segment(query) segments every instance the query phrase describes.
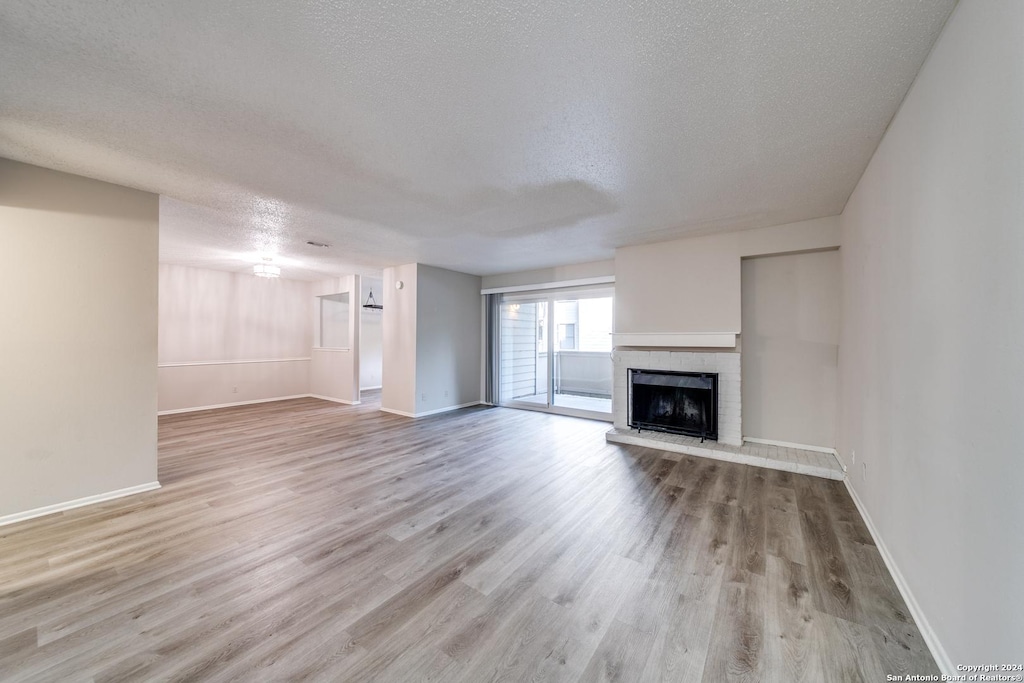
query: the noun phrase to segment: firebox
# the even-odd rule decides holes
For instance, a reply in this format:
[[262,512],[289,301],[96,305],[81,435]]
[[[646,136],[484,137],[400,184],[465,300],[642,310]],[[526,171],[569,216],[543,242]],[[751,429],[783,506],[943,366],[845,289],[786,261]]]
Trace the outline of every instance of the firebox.
[[718,373],[703,373],[647,370],[629,368],[629,426],[641,430],[653,430],[718,440]]

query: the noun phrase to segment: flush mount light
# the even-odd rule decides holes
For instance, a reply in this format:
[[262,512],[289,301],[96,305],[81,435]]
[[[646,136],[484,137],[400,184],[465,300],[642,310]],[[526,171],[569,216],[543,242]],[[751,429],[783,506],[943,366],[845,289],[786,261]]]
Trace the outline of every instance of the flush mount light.
[[254,265],[253,272],[255,276],[267,278],[276,278],[280,276],[280,268],[268,263],[263,263]]

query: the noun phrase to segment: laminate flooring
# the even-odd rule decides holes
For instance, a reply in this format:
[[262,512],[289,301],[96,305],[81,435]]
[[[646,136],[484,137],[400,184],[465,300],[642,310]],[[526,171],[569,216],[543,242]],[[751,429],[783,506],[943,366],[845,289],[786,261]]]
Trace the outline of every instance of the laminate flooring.
[[607,424],[534,412],[482,407],[416,420],[380,413],[376,402],[345,406],[314,399],[301,399],[159,418],[159,490],[0,528],[0,680],[7,681],[821,681],[880,681],[889,673],[939,673],[856,509],[840,482],[693,457],[604,442]]

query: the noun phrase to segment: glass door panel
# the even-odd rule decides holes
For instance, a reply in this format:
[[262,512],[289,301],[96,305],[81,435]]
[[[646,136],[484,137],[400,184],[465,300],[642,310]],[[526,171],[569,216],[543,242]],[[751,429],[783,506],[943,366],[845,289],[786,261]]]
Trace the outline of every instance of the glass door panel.
[[610,414],[613,379],[612,350],[612,297],[607,297],[554,300],[553,379],[552,406]]
[[520,402],[542,406],[549,406],[548,301],[514,301],[502,303],[500,309],[500,400],[502,404]]

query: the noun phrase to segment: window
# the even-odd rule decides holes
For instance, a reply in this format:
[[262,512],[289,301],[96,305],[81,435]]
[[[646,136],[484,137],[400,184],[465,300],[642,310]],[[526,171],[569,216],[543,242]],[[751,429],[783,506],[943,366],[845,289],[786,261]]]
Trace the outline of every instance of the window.
[[319,344],[321,348],[335,348],[346,349],[350,347],[349,332],[349,292],[320,296],[320,335]]
[[576,348],[575,331],[575,323],[569,323],[567,324],[558,324],[558,337],[559,349],[564,350],[571,350]]

